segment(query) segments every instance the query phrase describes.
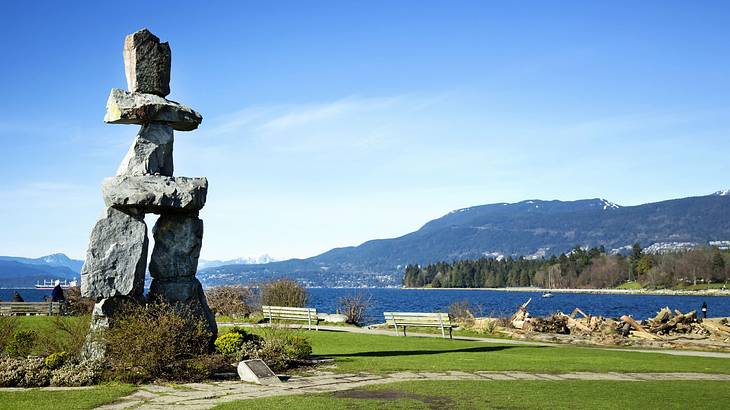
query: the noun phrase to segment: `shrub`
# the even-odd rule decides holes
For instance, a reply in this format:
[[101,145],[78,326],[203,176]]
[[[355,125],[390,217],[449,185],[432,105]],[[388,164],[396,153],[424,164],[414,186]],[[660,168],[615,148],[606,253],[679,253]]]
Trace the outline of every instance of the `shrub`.
[[28,356],[34,348],[37,337],[36,331],[30,330],[18,330],[13,333],[10,341],[8,343],[6,349],[10,354],[17,356]]
[[308,297],[306,289],[296,281],[288,279],[281,279],[268,282],[260,285],[261,301],[262,305],[296,307],[305,307],[307,302]]
[[286,346],[287,346],[287,352],[289,356],[290,360],[303,360],[308,358],[312,353],[312,349],[311,345],[307,339],[303,336],[293,335],[288,338]]
[[67,353],[63,351],[57,352],[50,355],[45,358],[44,362],[47,368],[53,370],[58,368],[62,366],[66,362],[67,358]]
[[65,296],[66,300],[65,311],[66,314],[75,316],[92,314],[91,313],[95,304],[95,300],[91,298],[82,297],[81,292],[79,287],[72,287],[65,290]]
[[120,311],[113,324],[103,335],[106,342],[107,361],[110,366],[110,377],[120,381],[138,383],[156,379],[169,380],[183,380],[189,373],[179,371],[191,360],[208,353],[210,334],[207,330],[204,322],[196,318],[186,306],[159,303],[140,306],[129,306]]
[[310,355],[312,350],[310,344],[306,338],[295,333],[291,330],[281,328],[271,327],[264,329],[260,339],[249,344],[245,344],[250,350],[245,353],[250,358],[257,358],[263,360],[273,371],[282,371],[292,367],[298,361],[304,359]]
[[19,327],[19,323],[17,317],[11,316],[0,316],[0,351],[6,350],[8,344]]
[[52,332],[40,335],[40,344],[44,347],[45,353],[56,352],[62,351],[73,357],[78,357],[84,345],[90,327],[91,315],[84,315],[82,316],[54,316],[52,320]]
[[101,380],[101,376],[103,372],[103,365],[101,361],[95,360],[90,360],[79,363],[66,363],[61,367],[52,371],[50,383],[55,386],[67,386],[72,387],[93,385],[97,383]]
[[355,325],[361,325],[364,323],[366,310],[370,305],[370,298],[365,298],[364,294],[360,293],[354,294],[356,295],[342,297],[339,301],[340,311],[343,314],[347,317],[346,322]]
[[473,326],[474,322],[474,316],[472,312],[474,309],[471,304],[467,299],[462,301],[454,302],[449,306],[449,314],[452,319],[457,323],[464,326]]
[[217,352],[226,356],[231,356],[235,354],[240,350],[243,345],[244,341],[244,337],[240,333],[234,332],[230,332],[222,335],[217,338],[214,343],[216,348]]
[[27,358],[18,358],[6,357],[0,359],[0,387],[41,387],[46,386],[50,383],[51,375],[51,371],[47,369],[43,359],[39,357]]
[[214,311],[216,315],[221,315],[233,317],[242,317],[250,315],[254,310],[255,300],[255,296],[249,287],[239,286],[221,286],[215,287],[206,291],[206,296],[209,307]]

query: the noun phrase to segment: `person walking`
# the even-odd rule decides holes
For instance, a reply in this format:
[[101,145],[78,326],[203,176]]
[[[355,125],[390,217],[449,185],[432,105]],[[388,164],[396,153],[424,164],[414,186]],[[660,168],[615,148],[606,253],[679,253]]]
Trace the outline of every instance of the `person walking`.
[[703,316],[703,318],[707,319],[707,312],[708,308],[706,302],[703,301],[703,303],[701,309]]
[[60,285],[60,281],[57,280],[51,294],[51,301],[54,302],[61,302],[65,301],[65,297],[64,292],[61,286]]

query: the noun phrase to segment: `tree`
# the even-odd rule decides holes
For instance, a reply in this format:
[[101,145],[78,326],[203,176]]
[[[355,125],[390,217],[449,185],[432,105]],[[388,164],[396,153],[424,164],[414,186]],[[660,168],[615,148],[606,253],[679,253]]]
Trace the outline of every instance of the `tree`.
[[720,251],[717,247],[714,247],[711,261],[712,279],[716,281],[720,281],[725,279],[725,267],[726,269],[725,261]]

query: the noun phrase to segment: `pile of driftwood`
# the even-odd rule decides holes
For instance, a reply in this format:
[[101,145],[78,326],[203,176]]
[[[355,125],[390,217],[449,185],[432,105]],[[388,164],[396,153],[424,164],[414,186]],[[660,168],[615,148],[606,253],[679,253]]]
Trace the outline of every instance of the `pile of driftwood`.
[[[688,348],[701,347],[730,349],[730,325],[726,319],[700,319],[695,311],[685,313],[665,307],[659,311],[655,317],[643,321],[639,321],[625,314],[618,319],[590,315],[577,308],[569,315],[560,312],[548,317],[532,317],[526,309],[531,300],[527,300],[510,319],[510,324],[522,334],[550,334],[554,340],[574,342],[578,341],[599,344],[639,344],[668,347],[684,347]],[[562,335],[570,335],[572,339],[567,339]]]

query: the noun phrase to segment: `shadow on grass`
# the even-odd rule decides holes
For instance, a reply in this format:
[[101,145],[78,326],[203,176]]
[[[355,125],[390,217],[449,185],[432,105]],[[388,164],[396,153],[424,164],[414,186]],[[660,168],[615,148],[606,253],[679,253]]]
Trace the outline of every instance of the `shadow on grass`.
[[[521,347],[522,346],[483,346],[481,347],[475,347],[458,349],[436,350],[398,350],[382,351],[362,352],[348,353],[321,355],[317,357],[385,357],[402,356],[425,355],[430,355],[448,353],[473,353],[492,352]],[[533,347],[545,347],[543,346],[530,346]]]

